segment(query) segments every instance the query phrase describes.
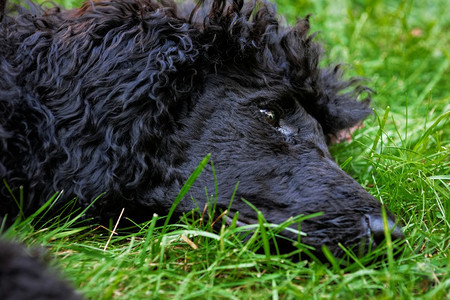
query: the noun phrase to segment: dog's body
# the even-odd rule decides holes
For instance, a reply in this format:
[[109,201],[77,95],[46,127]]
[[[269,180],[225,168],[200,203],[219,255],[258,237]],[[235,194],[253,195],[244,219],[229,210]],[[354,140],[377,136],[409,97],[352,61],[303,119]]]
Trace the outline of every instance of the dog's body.
[[[245,198],[262,211],[269,222],[280,223],[294,215],[324,212],[323,216],[303,222],[301,229],[309,235],[301,240],[318,248],[325,244],[336,254],[340,253],[339,243],[349,246],[363,242],[379,243],[378,235],[383,234],[380,203],[337,166],[327,150],[326,137],[355,126],[370,113],[369,100],[357,101],[359,93],[364,90],[355,80],[343,81],[338,67],[319,68],[318,64],[322,50],[309,33],[309,19],[300,20],[295,27],[282,27],[278,22],[273,5],[268,3],[218,0],[188,10],[169,1],[137,0],[89,1],[81,9],[64,11],[55,8],[42,12],[37,8],[11,16],[3,13],[0,29],[0,174],[17,198],[23,186],[25,215],[36,209],[58,191],[64,191],[59,201],[60,205],[77,196],[80,206],[85,207],[101,194],[105,193],[88,212],[93,216],[107,218],[118,214],[123,207],[130,218],[148,219],[155,213],[166,214],[181,187],[201,159],[208,153],[212,153],[219,188],[218,209],[225,210],[238,181],[237,199]],[[210,168],[197,179],[189,194],[201,205],[205,202],[205,187],[212,192],[214,181]],[[13,218],[20,210],[6,185],[1,187],[1,214]],[[235,200],[230,213],[239,211],[239,221],[245,223],[255,222],[255,212],[243,202]],[[178,214],[195,209],[195,203],[186,197],[176,209]],[[394,231],[395,237],[403,237],[398,227]],[[390,214],[390,227],[395,221]]]

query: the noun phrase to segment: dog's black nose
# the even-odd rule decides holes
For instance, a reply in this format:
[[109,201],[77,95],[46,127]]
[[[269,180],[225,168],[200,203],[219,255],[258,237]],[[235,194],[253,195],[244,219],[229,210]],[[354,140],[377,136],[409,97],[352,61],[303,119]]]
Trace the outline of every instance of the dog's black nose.
[[[365,215],[365,221],[367,228],[368,233],[373,239],[376,245],[379,245],[385,238],[385,234],[383,220],[382,216]],[[396,224],[393,220],[387,217],[387,221],[392,240],[400,240],[405,238],[405,237],[401,228],[400,225]]]

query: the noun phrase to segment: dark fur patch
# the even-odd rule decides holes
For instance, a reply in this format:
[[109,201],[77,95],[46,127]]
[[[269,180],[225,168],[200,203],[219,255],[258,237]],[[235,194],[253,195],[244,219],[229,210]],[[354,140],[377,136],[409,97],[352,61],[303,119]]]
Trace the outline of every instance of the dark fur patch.
[[0,241],[0,298],[6,300],[19,300],[42,299],[48,300],[55,299],[63,299],[74,300],[82,299],[81,295],[76,294],[70,286],[66,282],[62,281],[54,271],[45,266],[41,254],[36,250],[26,249],[16,243]]

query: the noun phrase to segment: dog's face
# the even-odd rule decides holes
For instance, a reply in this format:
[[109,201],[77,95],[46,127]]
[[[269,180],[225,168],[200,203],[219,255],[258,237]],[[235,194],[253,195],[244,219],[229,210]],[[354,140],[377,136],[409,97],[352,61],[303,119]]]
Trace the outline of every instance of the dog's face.
[[[257,213],[241,199],[245,199],[261,211],[269,223],[279,224],[300,214],[306,215],[320,212],[324,215],[301,222],[301,230],[308,235],[302,238],[303,242],[320,250],[321,245],[327,245],[335,255],[342,255],[339,243],[349,247],[360,245],[358,250],[372,248],[381,242],[382,229],[381,208],[380,203],[339,167],[330,155],[321,124],[302,107],[299,94],[283,85],[274,86],[270,88],[245,86],[239,79],[231,79],[218,75],[212,77],[205,85],[206,93],[200,96],[192,110],[182,122],[180,137],[187,145],[186,161],[179,168],[185,170],[193,170],[206,153],[211,153],[217,179],[218,191],[218,213],[227,209],[236,185],[239,182],[234,201],[229,214],[229,219],[239,210],[238,224],[257,224]],[[193,203],[190,197],[194,197],[201,210],[207,198],[215,193],[214,180],[211,168],[207,168],[192,187],[184,204]],[[282,234],[297,241],[297,234],[286,230]],[[396,239],[402,237],[401,231],[397,228],[393,234]],[[396,219],[388,212],[391,229]],[[298,230],[298,223],[290,226]],[[171,192],[177,192],[178,187]]]

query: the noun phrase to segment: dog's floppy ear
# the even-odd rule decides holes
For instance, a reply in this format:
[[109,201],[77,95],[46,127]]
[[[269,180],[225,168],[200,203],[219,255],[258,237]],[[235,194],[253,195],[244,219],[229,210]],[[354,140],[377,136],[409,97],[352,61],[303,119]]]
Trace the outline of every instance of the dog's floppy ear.
[[[320,69],[316,83],[316,98],[309,106],[309,111],[320,123],[325,134],[334,136],[338,136],[341,131],[349,129],[359,125],[363,119],[373,112],[369,106],[371,99],[372,90],[360,84],[363,79],[357,78],[352,78],[348,80],[342,80],[342,67],[338,66]],[[361,93],[366,95],[365,99],[359,100]]]
[[[342,80],[343,73],[341,65],[324,68],[319,68],[319,62],[323,51],[319,43],[314,42],[314,38],[315,34],[309,35],[309,15],[305,19],[299,20],[296,27],[285,35],[282,41],[282,46],[288,62],[290,66],[290,79],[296,94],[298,100],[307,111],[310,114],[318,120],[322,127],[324,134],[333,136],[337,136],[343,130],[351,129],[356,126],[373,111],[369,107],[372,90],[360,84],[363,79],[357,78],[352,78],[348,80]],[[366,98],[360,101],[359,98],[362,93],[367,94]]]
[[[350,136],[348,132],[354,130],[372,111],[370,105],[372,90],[360,84],[362,80],[361,78],[352,78],[348,80],[343,80],[341,67],[338,66],[315,70],[310,77],[303,81],[303,85],[298,84],[299,100],[306,111],[314,117],[321,125],[324,134],[330,138],[330,141],[348,140]],[[366,95],[365,99],[360,100],[362,94]]]

